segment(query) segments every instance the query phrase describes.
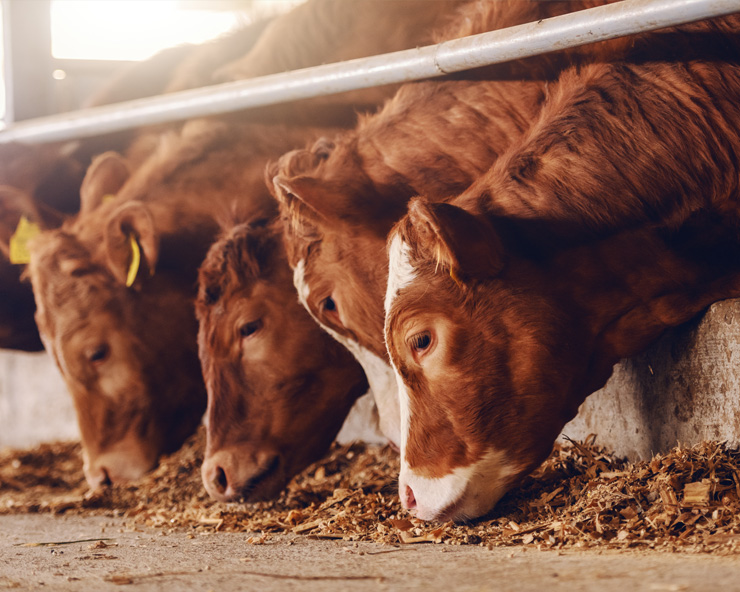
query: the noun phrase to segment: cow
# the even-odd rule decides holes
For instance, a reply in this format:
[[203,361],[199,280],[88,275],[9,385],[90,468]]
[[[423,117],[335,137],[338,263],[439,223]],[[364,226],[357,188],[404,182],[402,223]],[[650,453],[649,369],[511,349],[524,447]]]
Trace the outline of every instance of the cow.
[[260,219],[245,223],[237,216],[225,220],[221,238],[213,244],[199,270],[199,286],[196,310],[199,323],[198,346],[208,397],[206,417],[207,439],[202,471],[205,488],[212,497],[221,501],[269,499],[278,493],[292,476],[325,454],[356,399],[367,391],[367,382],[361,368],[348,351],[319,328],[298,301],[284,250],[281,229],[276,220]]
[[402,505],[424,520],[465,520],[491,511],[500,497],[547,456],[560,429],[574,416],[585,397],[605,384],[617,360],[640,352],[669,328],[687,321],[715,300],[739,296],[738,165],[740,154],[740,17],[733,16],[679,27],[637,39],[625,59],[591,64],[562,74],[533,125],[486,173],[459,195],[436,204],[416,197],[388,237],[389,275],[385,300],[385,339],[399,385],[402,426],[399,488]]
[[[271,166],[268,176],[272,178],[273,191],[283,213],[289,262],[295,271],[295,282],[302,302],[320,324],[352,351],[363,366],[380,410],[380,429],[395,445],[401,444],[400,421],[395,378],[388,360],[383,334],[383,305],[387,274],[386,237],[392,226],[405,213],[409,198],[420,194],[433,201],[461,192],[485,172],[499,155],[527,130],[547,96],[547,86],[566,64],[580,60],[577,55],[558,54],[495,67],[452,79],[419,82],[403,85],[378,113],[361,118],[357,128],[330,139],[322,139],[309,149],[291,151]],[[458,19],[438,35],[437,41],[527,22],[593,5],[585,2],[557,2],[535,3],[510,0],[505,2],[471,3],[460,9]]]
[[[350,363],[347,352],[319,330],[288,288],[289,279],[282,240],[274,225],[265,223],[263,228],[233,220],[225,225],[223,238],[213,246],[201,270],[197,312],[200,324],[199,351],[208,393],[207,446],[202,472],[205,487],[211,496],[219,500],[260,499],[274,495],[293,474],[324,453],[356,398],[366,390],[366,380],[356,362]],[[328,62],[431,43],[433,30],[465,3],[458,0],[430,3],[413,0],[383,3],[364,1],[350,3],[333,0],[312,0],[272,23],[254,49],[243,59],[221,70],[215,77],[236,79],[256,77],[279,69],[287,70],[312,65],[311,56],[319,53]],[[322,123],[327,106],[333,123],[354,123],[356,110],[375,105],[392,91],[387,87],[299,103],[297,113]],[[293,106],[276,110],[271,108],[271,117],[300,121]],[[262,316],[246,323],[242,316],[247,312]],[[376,31],[385,33],[380,44]],[[278,343],[283,353],[276,358]]]

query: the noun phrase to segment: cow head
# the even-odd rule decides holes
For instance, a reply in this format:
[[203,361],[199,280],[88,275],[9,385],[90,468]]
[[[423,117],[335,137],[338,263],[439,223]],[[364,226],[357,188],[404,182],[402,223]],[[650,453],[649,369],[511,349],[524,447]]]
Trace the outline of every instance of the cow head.
[[166,272],[155,273],[162,246],[153,214],[144,202],[122,203],[112,197],[128,179],[126,164],[117,154],[105,154],[92,164],[81,189],[82,213],[78,218],[66,221],[60,228],[43,232],[30,243],[30,262],[27,268],[37,302],[36,321],[47,351],[53,356],[74,399],[83,444],[85,473],[90,486],[94,488],[113,482],[137,478],[155,465],[160,454],[176,450],[198,424],[205,406],[205,394],[198,369],[195,319],[188,294],[193,281],[181,280]]
[[390,272],[386,297],[386,342],[398,379],[402,421],[400,491],[402,504],[423,519],[460,520],[479,516],[491,510],[499,498],[545,458],[562,427],[574,416],[582,400],[605,383],[616,360],[639,352],[668,327],[684,322],[714,300],[737,293],[737,242],[732,228],[725,229],[723,240],[704,223],[678,231],[636,230],[579,246],[543,248],[530,238],[521,223],[474,214],[454,205],[413,200],[408,213],[389,235]]
[[369,178],[358,159],[353,157],[351,143],[337,143],[319,140],[312,149],[295,151],[283,156],[278,165],[268,172],[269,181],[273,182],[275,195],[280,203],[289,262],[294,271],[294,283],[302,303],[319,324],[353,353],[364,369],[379,410],[380,429],[393,443],[397,443],[400,434],[395,383],[383,341],[383,315],[382,304],[386,280],[385,237],[394,220],[400,216],[399,207],[393,197]]
[[[463,210],[447,204],[428,204],[416,199],[389,239],[390,271],[385,302],[387,347],[398,378],[402,426],[402,465],[399,484],[402,503],[423,519],[456,519],[473,517],[488,511],[513,483],[545,458],[558,432],[561,411],[549,400],[559,398],[550,370],[557,367],[549,357],[562,322],[548,301],[497,280],[509,266],[496,231]],[[545,390],[547,398],[531,396]]]
[[336,435],[355,400],[367,390],[367,383],[360,367],[346,350],[320,328],[298,302],[290,268],[287,263],[280,229],[261,220],[253,224],[243,223],[234,225],[214,244],[201,268],[197,306],[200,356],[208,392],[207,427],[207,445],[202,471],[205,487],[212,497],[224,501],[242,498],[251,501],[270,498],[279,492],[293,475],[322,456]]

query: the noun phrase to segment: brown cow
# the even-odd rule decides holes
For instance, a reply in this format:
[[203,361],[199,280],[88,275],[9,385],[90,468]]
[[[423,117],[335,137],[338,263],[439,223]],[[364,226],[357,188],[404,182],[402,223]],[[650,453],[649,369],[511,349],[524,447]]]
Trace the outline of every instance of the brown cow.
[[[273,170],[275,191],[287,222],[285,230],[299,295],[316,320],[351,350],[362,363],[379,407],[382,431],[392,441],[400,444],[400,425],[395,378],[389,364],[383,337],[383,303],[387,274],[386,237],[393,224],[405,213],[408,199],[422,193],[427,199],[442,199],[468,188],[516,138],[521,136],[540,110],[549,77],[555,79],[562,66],[574,57],[555,55],[488,69],[464,79],[412,83],[403,86],[378,114],[362,119],[357,129],[330,140],[319,141],[311,150],[298,150],[284,156]],[[471,3],[439,38],[452,38],[544,18],[593,4],[581,2],[532,3],[513,0],[507,2]]]
[[[284,252],[273,232],[237,225],[212,250],[202,269],[198,312],[200,320],[200,353],[209,394],[208,423],[208,444],[202,474],[209,493],[218,499],[257,498],[273,495],[295,471],[317,458],[336,433],[352,402],[361,392],[365,380],[355,363],[349,364],[347,354],[318,329],[286,289],[287,272],[272,263],[284,260]],[[311,56],[320,54],[330,61],[405,48],[431,42],[433,28],[463,3],[458,1],[429,3],[416,0],[347,3],[334,0],[313,0],[299,7],[285,18],[274,21],[251,53],[237,64],[238,77],[258,76],[276,69],[292,69],[313,64]],[[336,105],[350,101],[353,125],[357,107],[374,103],[391,91],[387,88],[300,103],[298,112],[322,122],[321,107],[329,105],[333,123],[340,112]],[[274,394],[269,402],[264,396],[266,381],[264,370],[272,377]],[[296,120],[291,109],[279,109],[273,113]],[[263,316],[248,322],[241,317],[247,312]],[[279,361],[273,358],[279,341],[283,350]],[[264,258],[270,265],[263,269]],[[276,303],[282,303],[280,315]]]
[[317,325],[299,303],[296,296],[279,229],[263,220],[252,223],[232,223],[219,241],[212,246],[200,270],[199,292],[196,309],[199,322],[199,352],[208,393],[207,426],[207,444],[202,471],[205,487],[211,496],[223,502],[241,498],[251,501],[275,496],[293,475],[324,454],[336,435],[355,400],[367,390],[367,383],[361,368],[348,352]]
[[[425,519],[465,519],[486,513],[506,491],[544,459],[561,427],[574,416],[583,398],[606,383],[614,363],[643,349],[666,329],[687,320],[715,300],[739,295],[738,190],[740,147],[740,16],[675,29],[635,41],[633,59],[589,66],[563,74],[531,130],[466,191],[448,203],[414,202],[389,239],[390,269],[386,299],[386,342],[398,376],[403,425],[400,488],[402,503]],[[643,60],[653,52],[673,59]]]

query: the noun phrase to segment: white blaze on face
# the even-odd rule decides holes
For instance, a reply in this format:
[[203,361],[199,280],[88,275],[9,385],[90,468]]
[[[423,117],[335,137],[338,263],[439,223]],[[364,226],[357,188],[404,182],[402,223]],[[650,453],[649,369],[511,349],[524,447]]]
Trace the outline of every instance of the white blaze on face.
[[[389,344],[389,327],[387,323],[388,316],[394,301],[402,289],[410,284],[416,277],[415,271],[409,260],[409,247],[397,233],[391,240],[389,251],[389,274],[385,300],[386,323],[385,328],[385,342]],[[405,449],[409,433],[410,419],[410,406],[408,392],[401,376],[393,362],[393,357],[389,349],[389,356],[395,377],[399,408],[401,437],[400,442],[401,458],[403,463]]]
[[416,273],[410,261],[410,249],[407,243],[402,240],[399,234],[396,234],[391,241],[389,249],[389,272],[387,288],[385,300],[385,308],[386,316],[389,312],[393,301],[397,296],[401,290],[413,282],[416,277]]
[[300,260],[294,270],[294,283],[301,303],[318,324],[334,338],[351,352],[363,368],[378,409],[378,421],[380,430],[386,438],[398,446],[401,436],[398,397],[394,372],[390,366],[382,359],[356,342],[343,336],[320,322],[313,314],[308,304],[310,293],[310,287],[305,280],[305,260]]

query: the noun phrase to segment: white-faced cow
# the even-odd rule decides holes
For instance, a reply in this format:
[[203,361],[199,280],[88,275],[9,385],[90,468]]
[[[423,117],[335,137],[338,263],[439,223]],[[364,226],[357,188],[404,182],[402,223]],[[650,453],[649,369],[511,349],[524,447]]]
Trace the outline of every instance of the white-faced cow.
[[400,492],[403,505],[425,519],[467,519],[488,512],[500,497],[545,458],[562,426],[573,417],[584,398],[605,383],[618,359],[641,351],[667,328],[683,323],[715,300],[739,295],[738,192],[740,142],[740,17],[730,17],[639,37],[627,57],[563,73],[531,129],[466,191],[444,204],[415,199],[389,238],[390,273],[385,302],[387,347],[398,376],[402,419]]

